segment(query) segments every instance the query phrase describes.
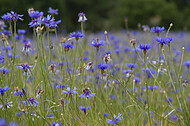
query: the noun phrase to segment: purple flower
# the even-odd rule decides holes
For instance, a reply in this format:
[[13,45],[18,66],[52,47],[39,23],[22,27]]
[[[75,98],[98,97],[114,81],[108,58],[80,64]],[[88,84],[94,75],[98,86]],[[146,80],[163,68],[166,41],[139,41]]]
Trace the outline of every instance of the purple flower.
[[85,22],[87,19],[85,15],[85,13],[81,12],[77,15],[79,16],[78,22]]
[[170,120],[174,122],[176,122],[178,119],[177,115],[172,115],[174,116],[169,116]]
[[1,55],[0,53],[0,63],[3,63],[4,61],[4,55]]
[[20,18],[24,16],[25,15],[22,15],[18,14],[13,11],[11,11],[12,19],[13,20],[18,20],[18,19],[22,21],[25,19]]
[[155,26],[157,27],[152,27],[150,31],[151,32],[155,33],[166,32],[164,30],[166,29],[163,27]]
[[11,122],[7,125],[6,124],[6,122],[4,118],[1,118],[0,121],[0,126],[14,126],[18,126],[15,122]]
[[164,44],[167,45],[172,41],[172,37],[160,38],[162,37],[156,37],[156,41],[160,43],[162,47]]
[[5,92],[7,92],[10,88],[7,86],[6,86],[2,88],[0,86],[0,92],[2,96],[3,96]]
[[104,113],[104,117],[106,117],[110,115],[108,113]]
[[98,69],[104,70],[108,68],[109,66],[107,64],[103,63],[100,63],[97,65]]
[[51,114],[47,115],[47,117],[53,117],[54,115],[55,114]]
[[58,15],[58,9],[53,9],[50,7],[48,11],[48,13]]
[[18,34],[22,34],[22,35],[26,33],[27,32],[23,29],[18,29],[17,32],[18,30]]
[[135,84],[136,83],[140,83],[141,81],[141,79],[137,77],[134,77]]
[[30,28],[33,27],[39,26],[42,22],[40,17],[38,18],[33,19],[29,24],[28,24]]
[[89,107],[86,108],[85,106],[81,106],[80,105],[79,110],[84,111],[85,115],[86,114],[86,110],[89,110],[91,108]]
[[51,15],[47,15],[47,17],[45,17],[42,19],[42,23],[47,27],[50,27],[52,21],[54,21],[54,18],[51,18]]
[[64,42],[66,43],[62,43],[62,44],[66,50],[67,51],[70,49],[74,48],[74,44],[73,46],[70,42]]
[[141,44],[140,43],[139,48],[145,52],[146,54],[147,50],[149,50],[151,47],[151,45],[147,43],[145,44]]
[[94,39],[90,44],[95,47],[98,48],[99,48],[99,47],[104,45],[104,42],[102,40],[96,39],[97,40]]
[[85,35],[80,32],[72,32],[71,34],[70,32],[70,37],[75,37],[76,41],[77,40],[80,38],[85,37],[83,36]]
[[33,68],[33,65],[29,66],[28,64],[22,64],[21,66],[17,66],[17,68],[21,69],[25,72],[29,71],[32,66]]
[[116,124],[120,122],[123,117],[119,112],[118,116],[116,116],[115,113],[113,117],[115,118],[111,120],[109,119],[107,119],[107,123],[112,124]]
[[9,70],[5,68],[2,68],[1,67],[0,72],[4,74],[8,74]]
[[91,93],[90,90],[86,89],[84,89],[83,92],[79,97],[81,97],[85,98],[86,95],[86,98],[90,98],[94,96],[95,94],[96,93]]
[[184,61],[183,64],[185,66],[188,68],[190,67],[190,60],[186,61]]
[[32,97],[30,98],[27,99],[27,100],[32,107],[34,105],[35,106],[39,104],[39,102]]
[[148,78],[152,77],[152,74],[155,74],[157,72],[151,68],[149,70],[147,67],[145,71],[145,68],[142,68],[142,70],[145,74],[146,76],[148,73]]
[[27,54],[31,51],[31,46],[30,42],[26,43],[25,43],[22,49],[22,53],[23,51],[26,55]]
[[31,11],[33,12],[29,12],[29,16],[33,18],[38,18],[42,16],[43,14],[43,12],[35,11]]
[[59,122],[55,123],[57,122],[53,122],[52,125],[53,126],[61,126],[61,123]]
[[56,21],[52,20],[50,23],[50,27],[58,27],[58,24],[61,23],[61,20]]
[[10,13],[6,13],[8,14],[4,14],[3,16],[0,17],[4,20],[11,21],[12,19],[12,15]]
[[72,95],[77,94],[76,88],[77,89],[75,86],[73,90],[70,90],[70,87],[68,87],[65,92],[63,89],[63,94]]
[[129,63],[128,63],[125,65],[131,69],[135,68],[137,66],[136,62],[135,64]]
[[19,89],[18,91],[14,91],[13,93],[18,96],[23,97],[24,96],[23,91],[22,93]]
[[157,89],[159,87],[157,86],[148,86],[148,89],[152,91],[154,90],[152,89]]

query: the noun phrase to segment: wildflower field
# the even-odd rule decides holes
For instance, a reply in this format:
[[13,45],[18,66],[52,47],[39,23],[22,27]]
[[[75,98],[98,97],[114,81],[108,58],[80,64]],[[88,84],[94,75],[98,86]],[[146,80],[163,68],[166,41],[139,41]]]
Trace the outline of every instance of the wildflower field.
[[[88,21],[88,16],[81,12],[77,15],[80,28],[74,32],[68,33],[62,32],[58,27],[62,20],[54,19],[54,15],[58,15],[58,10],[50,8],[47,16],[41,12],[30,8],[27,15],[20,15],[12,11],[8,12],[1,16],[0,25],[1,48],[0,51],[0,96],[0,126],[48,126],[75,125],[100,126],[104,125],[139,126],[148,125],[175,126],[190,125],[190,96],[188,82],[190,63],[189,50],[190,43],[189,33],[172,31],[173,24],[172,23],[165,27],[155,26],[151,27],[144,25],[135,31],[128,30],[128,19],[125,20],[126,25],[126,29],[122,31],[113,33],[108,31],[93,33],[85,31],[85,25]],[[17,28],[17,23],[24,21],[22,16],[28,16],[32,22],[28,22],[28,26],[33,33],[27,33],[26,30]]]

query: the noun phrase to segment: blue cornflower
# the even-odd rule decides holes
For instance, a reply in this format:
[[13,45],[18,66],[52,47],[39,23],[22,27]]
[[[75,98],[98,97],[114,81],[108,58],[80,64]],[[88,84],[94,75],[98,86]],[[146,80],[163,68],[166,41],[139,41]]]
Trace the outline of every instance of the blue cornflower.
[[58,15],[58,9],[53,9],[50,7],[48,11],[48,13]]
[[25,107],[27,105],[36,106],[40,103],[32,97],[30,98],[28,98],[27,101],[22,101],[24,105],[25,103]]
[[15,93],[13,94],[21,97],[25,96],[24,95],[24,93],[19,90],[17,91],[12,92]]
[[50,27],[58,27],[58,24],[61,23],[61,20],[55,21],[56,20],[52,20],[50,23]]
[[18,29],[17,32],[18,30],[18,34],[22,34],[22,35],[26,33],[27,32],[23,29]]
[[123,73],[127,74],[126,75],[126,77],[129,77],[131,75],[132,71],[133,70],[123,70]]
[[2,68],[1,67],[0,72],[4,74],[8,74],[9,70],[5,68]]
[[7,46],[6,44],[5,49],[3,45],[1,48],[3,51],[7,51],[11,50],[11,48],[8,44]]
[[103,117],[106,117],[110,115],[107,113],[102,114],[105,116]]
[[7,86],[6,86],[2,88],[0,86],[0,92],[2,96],[3,96],[5,92],[7,92],[10,88]]
[[116,96],[111,94],[110,95],[111,100],[112,99],[116,99]]
[[148,49],[149,50],[151,47],[151,45],[147,43],[145,44],[141,44],[140,43],[139,48],[144,51],[145,55]]
[[125,65],[131,69],[135,68],[137,66],[136,62],[135,64],[129,63],[128,63]]
[[79,16],[78,22],[85,22],[87,19],[85,15],[85,13],[81,12],[77,15]]
[[168,97],[168,100],[166,97],[165,101],[166,103],[167,101],[168,105],[172,105],[171,104],[173,100],[171,97]]
[[33,12],[29,12],[29,16],[33,18],[38,18],[42,16],[43,14],[43,12],[35,11],[31,11]]
[[86,110],[89,110],[91,108],[89,107],[86,108],[85,106],[80,106],[79,108],[82,112],[83,110],[86,115]]
[[4,61],[4,55],[1,55],[0,53],[0,63],[3,63]]
[[65,50],[68,51],[70,51],[68,50],[74,48],[74,44],[73,46],[70,42],[66,42],[61,44],[63,45]]
[[29,24],[28,24],[30,28],[35,26],[35,27],[40,25],[42,22],[40,17],[38,18],[33,19]]
[[70,87],[68,87],[65,92],[63,89],[63,94],[72,95],[77,94],[76,88],[77,89],[75,86],[73,90],[70,90]]
[[162,48],[164,44],[167,45],[169,45],[172,40],[172,37],[160,38],[162,37],[156,37],[156,41],[160,43]]
[[7,38],[7,36],[11,36],[11,31],[10,30],[6,30],[4,29],[2,33],[1,31],[1,35],[4,34]]
[[123,117],[119,112],[118,116],[116,116],[115,113],[113,117],[115,118],[111,120],[109,119],[107,119],[107,123],[112,124],[116,124],[120,122]]
[[17,68],[21,69],[25,72],[28,72],[26,71],[30,70],[31,67],[33,67],[33,65],[29,66],[28,64],[22,64],[21,66],[17,66]]
[[91,93],[89,89],[84,89],[82,94],[78,96],[81,97],[85,98],[86,95],[86,98],[90,98],[94,96],[95,94],[96,93]]
[[0,121],[0,126],[19,126],[14,122],[10,122],[10,123],[6,125],[6,122],[4,118],[1,118]]
[[75,37],[76,41],[77,40],[80,38],[85,37],[83,36],[85,35],[80,32],[72,32],[71,34],[70,32],[70,37]]
[[12,15],[10,13],[6,13],[8,14],[4,14],[3,16],[0,17],[4,20],[11,21],[12,19]]
[[94,39],[90,44],[98,49],[99,49],[99,47],[104,45],[104,42],[102,40],[96,39],[97,40]]
[[61,123],[59,122],[55,123],[57,122],[53,122],[52,125],[53,126],[61,126]]
[[145,68],[142,68],[142,70],[145,74],[146,76],[148,73],[148,78],[152,77],[152,74],[155,74],[157,72],[151,68],[149,70],[147,67],[145,71]]
[[12,19],[13,20],[18,20],[18,19],[22,21],[25,19],[20,18],[24,16],[25,15],[22,15],[18,14],[13,11],[11,11]]
[[51,18],[51,15],[47,15],[47,17],[44,17],[42,20],[42,25],[43,23],[46,27],[50,27],[52,21],[54,21],[54,18]]
[[159,87],[157,86],[148,86],[148,89],[152,91],[154,90],[152,89],[157,89]]
[[165,29],[166,28],[157,26],[155,27],[151,27],[150,33],[151,32],[159,34],[161,32],[166,32],[164,31]]
[[137,77],[134,77],[135,84],[136,83],[140,83],[141,81],[141,79]]
[[188,68],[190,67],[190,61],[188,60],[189,61],[184,61],[183,64],[185,66]]
[[20,117],[22,114],[22,112],[18,112],[20,113],[16,113],[16,116]]
[[53,117],[54,115],[55,114],[51,114],[47,115],[47,117]]
[[101,69],[103,71],[109,67],[110,66],[104,63],[100,63],[97,65],[98,69]]
[[174,122],[178,121],[178,119],[177,115],[171,115],[173,116],[169,116],[170,120]]

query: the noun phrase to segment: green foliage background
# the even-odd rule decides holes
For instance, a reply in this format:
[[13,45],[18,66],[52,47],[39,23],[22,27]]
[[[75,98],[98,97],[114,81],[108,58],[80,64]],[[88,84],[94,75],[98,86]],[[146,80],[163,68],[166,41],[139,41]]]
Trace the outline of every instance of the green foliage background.
[[108,30],[113,29],[117,30],[118,29],[124,28],[124,18],[128,16],[129,27],[135,29],[138,23],[143,24],[147,24],[151,26],[157,25],[164,26],[168,26],[171,22],[174,23],[174,29],[181,30],[185,28],[190,30],[190,4],[189,0],[39,0],[0,0],[0,15],[2,15],[8,11],[12,10],[20,14],[24,14],[24,22],[20,22],[19,27],[22,28],[28,28],[27,24],[29,23],[30,19],[27,13],[27,8],[33,8],[36,10],[43,11],[46,16],[49,7],[55,8],[59,9],[59,15],[55,16],[56,19],[61,19],[62,21],[61,26],[60,24],[61,29],[65,29],[69,31],[73,31],[74,30],[79,29],[80,25],[77,24],[78,16],[77,16],[79,12],[85,12],[89,22],[86,23],[86,28],[89,30],[95,31],[107,29]]

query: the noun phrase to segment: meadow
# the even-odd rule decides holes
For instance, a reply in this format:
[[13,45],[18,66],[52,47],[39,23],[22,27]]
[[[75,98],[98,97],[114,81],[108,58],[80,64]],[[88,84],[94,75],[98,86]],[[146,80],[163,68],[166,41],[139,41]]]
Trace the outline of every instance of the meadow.
[[[190,112],[189,114],[190,96],[188,82],[190,63],[189,33],[171,31],[175,24],[169,24],[168,27],[156,26],[150,27],[146,25],[139,26],[139,30],[128,30],[128,19],[125,20],[126,25],[126,29],[118,32],[113,32],[105,31],[94,33],[85,31],[85,25],[88,21],[88,16],[81,12],[78,15],[78,24],[82,27],[74,32],[69,33],[58,31],[58,27],[62,20],[54,20],[54,15],[58,14],[58,10],[50,8],[47,16],[40,12],[30,8],[27,15],[21,15],[12,11],[8,12],[1,16],[0,24],[1,36],[0,42],[1,46],[0,55],[0,77],[1,81],[0,92],[0,126],[47,126],[76,125],[101,126],[116,125],[125,126],[146,125],[150,126],[154,125],[163,126],[190,125]],[[26,30],[17,28],[17,22],[23,22],[23,16],[27,16],[32,19],[28,26],[34,34],[26,33]]]

